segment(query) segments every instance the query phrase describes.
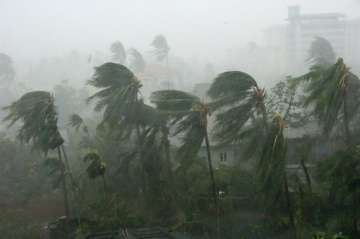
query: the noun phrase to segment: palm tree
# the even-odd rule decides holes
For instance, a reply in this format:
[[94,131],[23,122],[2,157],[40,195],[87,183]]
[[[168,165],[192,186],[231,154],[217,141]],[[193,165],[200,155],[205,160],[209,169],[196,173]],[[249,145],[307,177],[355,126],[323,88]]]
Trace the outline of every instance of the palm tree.
[[[316,174],[318,181],[324,185],[329,190],[329,203],[337,209],[334,216],[337,217],[341,214],[352,217],[352,222],[351,229],[352,227],[353,238],[359,238],[359,232],[358,226],[359,216],[359,203],[360,181],[360,153],[359,146],[355,146],[344,150],[337,151],[332,155],[318,162],[316,169]],[[347,206],[350,202],[351,207]]]
[[107,125],[112,128],[117,128],[121,134],[121,136],[129,137],[135,127],[137,130],[138,137],[140,133],[140,116],[143,104],[139,96],[142,85],[135,75],[130,70],[124,66],[116,63],[106,63],[95,68],[95,73],[92,79],[87,83],[101,90],[88,98],[88,102],[97,99],[95,107],[95,111],[103,111],[103,118],[100,126]]
[[[146,177],[146,175],[151,175],[153,168],[149,166],[148,162],[150,161],[159,166],[159,161],[155,161],[155,154],[164,153],[167,157],[156,157],[160,160],[166,158],[167,162],[166,171],[170,173],[170,158],[168,137],[166,122],[156,109],[143,103],[140,98],[142,85],[135,75],[123,65],[112,63],[107,63],[95,68],[95,73],[93,79],[88,83],[100,89],[102,89],[89,98],[89,100],[97,99],[95,110],[99,111],[103,111],[103,118],[100,126],[110,128],[112,132],[122,139],[130,139],[134,132],[137,137],[137,142],[134,148],[125,154],[121,156],[123,166],[135,165],[141,173],[141,184],[140,193],[147,193],[146,180],[152,177]],[[151,144],[147,140],[152,135],[156,135],[157,140]],[[153,147],[162,147],[165,151],[153,151]],[[162,140],[158,141],[159,136]],[[159,167],[157,171],[162,170]]]
[[75,128],[76,131],[79,131],[80,127],[82,128],[83,132],[88,133],[88,129],[84,122],[84,121],[80,115],[76,114],[72,114],[70,117],[69,121],[69,125]]
[[211,157],[210,145],[208,131],[208,117],[210,113],[208,106],[197,97],[185,92],[174,90],[154,91],[151,97],[151,102],[155,104],[158,110],[163,111],[169,114],[171,119],[170,125],[176,126],[174,135],[183,135],[182,144],[178,151],[179,158],[183,160],[190,159],[196,156],[202,145],[205,141],[210,178],[215,206],[218,211],[218,193],[215,180],[214,175]]
[[117,63],[124,64],[126,60],[126,53],[125,49],[123,45],[120,41],[115,41],[115,42],[111,44],[110,49],[113,55],[112,56],[112,60],[116,62]]
[[130,55],[129,64],[129,68],[133,70],[136,73],[143,73],[145,69],[146,65],[146,63],[142,55],[139,51],[134,48],[130,48],[132,49],[129,49],[129,57]]
[[294,215],[292,209],[290,198],[287,175],[286,174],[286,161],[287,143],[283,133],[285,127],[285,123],[280,115],[276,114],[274,117],[265,140],[260,159],[257,166],[257,176],[260,182],[261,192],[263,192],[267,200],[272,199],[271,204],[277,201],[277,195],[283,192],[287,206],[290,224],[295,230],[295,222]]
[[351,146],[350,123],[358,108],[357,96],[360,92],[360,81],[358,77],[349,71],[349,68],[344,63],[343,59],[339,58],[336,63],[325,70],[319,78],[309,78],[310,82],[308,89],[307,87],[308,95],[305,104],[307,106],[312,105],[314,113],[323,127],[323,131],[328,136],[332,131],[341,116],[343,122],[345,134],[345,141],[348,146]]
[[208,92],[208,94],[212,99],[210,106],[216,113],[216,118],[214,130],[216,138],[223,144],[233,143],[237,143],[243,139],[248,138],[250,141],[245,153],[245,157],[251,157],[256,151],[253,149],[262,144],[258,141],[264,138],[263,136],[268,129],[268,125],[267,112],[264,101],[265,97],[265,90],[260,88],[253,77],[246,73],[238,71],[223,72],[215,78]]
[[335,63],[336,61],[336,55],[331,44],[327,39],[320,37],[316,37],[314,41],[311,44],[309,51],[308,61],[313,65],[324,66],[329,66]]
[[154,48],[154,54],[159,62],[160,61],[166,60],[166,61],[168,65],[168,56],[170,49],[170,48],[164,35],[156,35],[153,40],[151,44]]
[[0,53],[0,80],[4,80],[5,82],[9,82],[13,80],[15,76],[15,70],[14,70],[11,57],[3,53]]
[[91,152],[92,153],[88,153],[84,156],[83,161],[89,163],[88,167],[86,169],[87,174],[90,179],[94,179],[100,177],[101,177],[103,181],[103,185],[104,195],[106,195],[106,191],[107,191],[105,175],[106,169],[106,163],[103,161],[102,161],[100,157],[97,153]]
[[[18,131],[17,137],[23,142],[32,144],[33,149],[41,151],[46,155],[51,150],[57,150],[58,156],[58,162],[63,162],[61,151],[61,146],[63,145],[64,141],[58,129],[57,122],[57,113],[55,109],[54,100],[53,96],[49,92],[41,91],[35,91],[24,94],[21,98],[10,105],[4,108],[8,113],[4,120],[10,122],[9,127],[15,124],[16,122],[21,121],[22,125]],[[65,213],[68,218],[69,215],[69,207],[68,194],[66,186],[65,167],[61,167],[61,171],[65,206]]]

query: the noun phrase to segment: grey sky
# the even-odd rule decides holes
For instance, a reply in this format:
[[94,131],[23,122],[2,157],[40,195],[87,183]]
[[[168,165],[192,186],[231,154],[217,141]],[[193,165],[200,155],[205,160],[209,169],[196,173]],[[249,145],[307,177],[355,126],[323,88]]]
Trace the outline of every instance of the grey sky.
[[349,17],[360,17],[360,5],[358,0],[0,0],[0,52],[6,52],[14,56],[14,58],[36,59],[41,56],[48,56],[62,54],[65,50],[76,49],[87,51],[98,49],[105,50],[112,41],[119,39],[128,47],[132,46],[144,50],[148,49],[152,38],[155,34],[162,33],[167,37],[174,54],[189,57],[199,55],[203,56],[210,52],[217,53],[232,47],[241,46],[251,40],[259,40],[263,29],[272,24],[284,23],[287,13],[287,5],[301,4],[302,12],[308,13],[321,12],[343,12]]

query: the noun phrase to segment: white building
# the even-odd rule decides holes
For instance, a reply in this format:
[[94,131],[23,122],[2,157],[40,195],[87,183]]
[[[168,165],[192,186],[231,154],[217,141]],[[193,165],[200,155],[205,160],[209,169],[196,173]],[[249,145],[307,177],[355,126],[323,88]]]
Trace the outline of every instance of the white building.
[[285,51],[284,57],[287,67],[287,73],[297,74],[303,71],[306,67],[304,63],[307,59],[310,46],[313,40],[317,37],[322,37],[328,40],[332,45],[337,56],[342,56],[350,66],[360,69],[360,20],[348,20],[344,14],[336,13],[302,14],[299,6],[292,6],[288,8],[288,13],[287,24],[269,27],[265,32],[265,40],[267,46],[276,47],[280,50]]

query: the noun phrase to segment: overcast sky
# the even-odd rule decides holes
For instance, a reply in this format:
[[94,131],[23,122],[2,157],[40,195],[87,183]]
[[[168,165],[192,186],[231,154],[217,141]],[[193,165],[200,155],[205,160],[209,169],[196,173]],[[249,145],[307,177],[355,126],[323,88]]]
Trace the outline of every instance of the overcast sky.
[[355,0],[0,0],[0,52],[6,52],[15,58],[34,59],[44,56],[51,56],[61,54],[66,50],[78,49],[85,51],[91,51],[95,49],[105,50],[112,41],[119,39],[128,47],[136,47],[142,50],[147,50],[154,35],[161,33],[167,37],[174,54],[189,57],[205,54],[212,51],[217,52],[230,48],[243,45],[252,40],[259,41],[261,37],[261,33],[268,25],[285,23],[287,15],[287,9],[289,5],[300,4],[302,13],[329,12],[343,12],[350,18],[360,17],[360,0]]

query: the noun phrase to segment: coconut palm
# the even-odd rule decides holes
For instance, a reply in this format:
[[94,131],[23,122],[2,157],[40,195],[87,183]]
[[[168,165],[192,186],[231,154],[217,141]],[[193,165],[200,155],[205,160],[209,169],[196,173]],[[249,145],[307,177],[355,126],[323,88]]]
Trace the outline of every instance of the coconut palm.
[[214,202],[217,209],[218,209],[218,193],[215,181],[211,158],[210,145],[208,131],[208,117],[210,113],[207,104],[201,102],[199,98],[188,93],[175,90],[164,90],[154,92],[151,97],[151,102],[154,103],[159,110],[168,113],[171,119],[170,125],[175,127],[174,135],[182,135],[182,144],[178,150],[178,157],[183,160],[194,158],[197,154],[204,142],[206,147],[208,164]]
[[[9,127],[15,124],[16,122],[21,121],[22,124],[18,131],[17,137],[23,142],[32,144],[33,149],[41,151],[46,155],[51,150],[57,150],[58,156],[58,162],[63,162],[61,151],[61,146],[63,145],[64,141],[58,129],[57,122],[57,113],[55,109],[54,100],[53,96],[49,92],[41,91],[35,91],[24,94],[21,98],[10,105],[4,108],[8,113],[4,120],[10,122]],[[63,186],[65,209],[66,216],[69,216],[69,209],[68,194],[66,186],[65,173],[65,167],[61,167],[61,173],[63,182]]]
[[134,48],[130,48],[128,52],[129,52],[129,68],[133,70],[136,73],[143,73],[145,69],[146,65],[146,63],[142,55],[139,51]]
[[103,181],[103,187],[105,195],[106,193],[106,181],[105,177],[106,167],[106,163],[103,161],[102,161],[100,157],[97,153],[91,152],[92,153],[88,153],[83,157],[83,161],[87,163],[89,163],[87,168],[86,169],[87,174],[90,179],[94,179],[100,177],[101,177]]
[[159,62],[164,60],[168,61],[168,56],[170,49],[170,48],[164,35],[156,35],[153,40],[151,44],[154,48],[154,54]]
[[311,44],[309,51],[308,61],[313,65],[328,66],[333,65],[336,61],[336,55],[330,42],[324,38],[320,37],[316,37]]
[[287,175],[286,174],[286,161],[287,143],[284,134],[285,123],[280,115],[276,114],[274,117],[267,134],[265,140],[260,159],[259,160],[256,168],[258,180],[259,178],[261,192],[263,192],[267,201],[271,200],[270,202],[271,204],[275,203],[278,197],[277,195],[282,194],[284,195],[287,206],[289,217],[290,222],[292,227],[295,228],[294,214],[293,213],[290,198]]
[[80,127],[81,127],[84,132],[87,133],[88,133],[88,129],[84,122],[84,121],[80,115],[76,114],[72,114],[70,117],[69,121],[69,125],[75,128],[76,131],[79,131]]
[[207,94],[211,97],[212,101],[210,105],[216,114],[215,127],[214,126],[215,136],[219,142],[224,144],[233,143],[238,143],[243,139],[249,139],[247,150],[243,153],[246,158],[250,158],[259,148],[255,146],[258,146],[262,144],[258,141],[264,138],[263,136],[268,127],[267,116],[267,112],[264,101],[265,95],[265,90],[260,88],[253,77],[246,73],[238,71],[223,72],[215,78]]
[[116,62],[117,63],[124,64],[126,60],[126,53],[125,49],[123,45],[120,41],[115,41],[115,42],[111,44],[110,49],[113,55],[112,56],[112,60]]
[[135,127],[139,130],[141,109],[143,104],[139,96],[142,85],[135,75],[127,68],[121,64],[113,63],[106,63],[95,68],[95,73],[92,79],[88,83],[93,86],[100,89],[98,92],[88,98],[88,101],[97,100],[95,107],[95,111],[103,111],[103,118],[100,126],[105,125],[105,124],[112,128],[117,128],[121,135],[119,136],[129,136]]
[[312,105],[314,114],[318,117],[320,123],[323,127],[323,130],[326,135],[330,134],[341,117],[343,122],[345,135],[345,141],[348,146],[351,145],[350,122],[357,111],[358,107],[357,97],[360,92],[360,81],[357,76],[350,72],[349,68],[346,66],[342,58],[339,58],[335,64],[331,66],[318,78],[310,78],[310,86],[307,90],[309,94],[305,102],[306,107]]

